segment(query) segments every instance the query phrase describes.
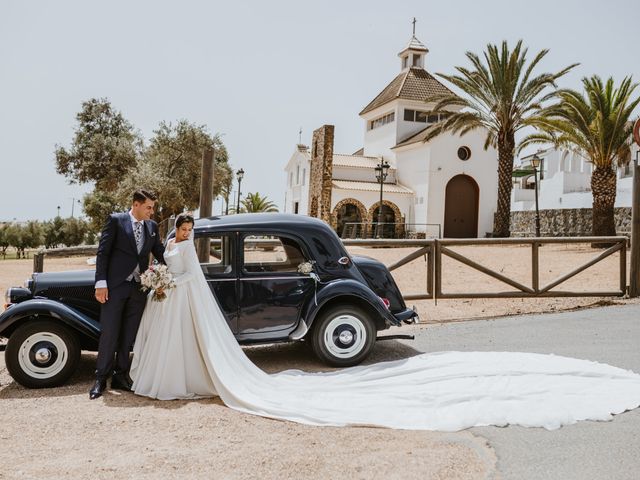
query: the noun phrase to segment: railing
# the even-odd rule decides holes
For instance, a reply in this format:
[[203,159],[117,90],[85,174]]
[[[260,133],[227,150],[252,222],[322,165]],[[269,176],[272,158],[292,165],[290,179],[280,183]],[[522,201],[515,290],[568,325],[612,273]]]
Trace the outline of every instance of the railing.
[[[338,232],[341,238],[346,239],[353,239],[384,238],[388,239],[441,238],[441,224],[422,224],[398,222],[383,222],[379,223],[375,222],[370,223],[362,222],[345,222],[341,232]],[[424,231],[417,231],[418,228]]]
[[[427,256],[427,274],[426,291],[404,295],[405,300],[473,298],[507,298],[556,297],[624,296],[627,290],[626,281],[626,257],[627,237],[559,237],[557,238],[513,238],[425,240],[390,240],[386,239],[364,240],[343,240],[344,246],[375,247],[417,247],[417,249],[389,266],[388,270],[392,271],[421,257]],[[500,245],[531,245],[531,286],[527,285],[477,262],[450,248],[471,245],[495,246]],[[577,244],[580,243],[607,245],[606,249],[590,260],[544,285],[540,286],[540,268],[539,249],[541,245],[562,244]],[[443,292],[443,260],[445,256],[457,261],[473,269],[514,288],[516,291],[490,292]],[[608,257],[619,251],[618,290],[580,291],[580,292],[555,289],[571,278]]]

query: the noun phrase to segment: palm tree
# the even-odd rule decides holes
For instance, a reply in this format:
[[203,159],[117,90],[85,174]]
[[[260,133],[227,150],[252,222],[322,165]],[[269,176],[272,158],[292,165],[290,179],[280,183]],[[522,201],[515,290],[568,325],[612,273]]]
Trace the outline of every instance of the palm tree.
[[498,149],[498,199],[493,234],[497,237],[508,237],[510,233],[510,218],[513,162],[516,149],[515,133],[530,125],[538,116],[543,105],[541,95],[545,89],[557,87],[555,81],[577,65],[573,64],[557,73],[542,73],[533,77],[533,71],[549,50],[541,50],[527,66],[527,50],[519,40],[511,52],[506,41],[502,42],[501,49],[496,45],[488,44],[482,59],[472,52],[465,53],[473,68],[455,67],[460,75],[437,74],[467,94],[467,99],[452,93],[444,93],[427,98],[426,102],[435,102],[433,112],[454,108],[459,111],[449,112],[445,119],[429,129],[426,141],[448,131],[462,135],[475,129],[485,129],[487,133],[484,148],[491,146]]
[[241,211],[249,213],[262,212],[278,212],[278,209],[273,202],[269,201],[266,196],[262,197],[258,192],[254,193],[248,193],[244,199],[242,199],[241,204],[242,204]]
[[558,101],[544,109],[544,114],[535,124],[542,132],[530,135],[523,140],[523,146],[538,143],[551,143],[558,147],[564,147],[578,152],[593,164],[591,183],[593,199],[592,222],[592,231],[595,236],[615,236],[614,208],[616,193],[616,176],[615,167],[624,165],[630,161],[633,124],[630,120],[633,111],[640,102],[640,97],[632,100],[632,94],[637,85],[632,83],[631,77],[625,77],[619,87],[615,88],[613,77],[609,78],[605,84],[597,75],[582,80],[585,94],[569,89],[561,89],[549,96]]

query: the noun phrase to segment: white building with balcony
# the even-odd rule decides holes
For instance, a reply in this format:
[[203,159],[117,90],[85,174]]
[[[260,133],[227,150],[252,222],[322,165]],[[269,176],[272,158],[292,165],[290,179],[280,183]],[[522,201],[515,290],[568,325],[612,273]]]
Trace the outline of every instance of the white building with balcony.
[[[541,160],[538,177],[539,183],[538,201],[540,210],[591,208],[593,199],[590,185],[592,168],[592,164],[579,154],[570,150],[549,148],[536,153]],[[531,174],[514,178],[511,207],[512,211],[535,210],[535,177]],[[632,164],[617,169],[617,182],[616,207],[630,207],[632,196]],[[531,164],[532,154],[521,158],[519,169],[528,169]],[[640,147],[633,145],[632,150],[632,158],[634,158]]]

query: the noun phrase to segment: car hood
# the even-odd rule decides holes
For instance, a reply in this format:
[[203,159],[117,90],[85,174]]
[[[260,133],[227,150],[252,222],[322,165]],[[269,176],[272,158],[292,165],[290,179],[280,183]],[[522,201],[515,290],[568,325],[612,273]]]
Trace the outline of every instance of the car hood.
[[39,291],[45,290],[51,287],[68,287],[91,286],[95,285],[95,270],[75,270],[77,271],[54,272],[34,273],[33,275],[35,294]]

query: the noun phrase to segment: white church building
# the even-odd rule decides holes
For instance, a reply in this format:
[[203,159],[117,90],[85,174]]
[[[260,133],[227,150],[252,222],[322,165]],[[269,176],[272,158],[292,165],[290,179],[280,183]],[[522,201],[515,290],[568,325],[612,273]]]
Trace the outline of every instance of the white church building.
[[390,165],[383,187],[382,222],[396,226],[390,231],[420,237],[482,237],[493,230],[493,219],[497,201],[497,152],[492,147],[484,151],[485,131],[476,130],[463,136],[445,133],[429,141],[424,140],[428,129],[446,114],[428,114],[434,105],[425,102],[431,95],[450,91],[424,68],[428,49],[413,35],[406,47],[400,53],[400,72],[359,114],[364,126],[363,148],[353,154],[333,154],[333,126],[327,125],[315,131],[310,149],[303,145],[297,145],[285,168],[286,176],[285,211],[319,217],[331,224],[341,236],[350,236],[356,231],[348,225],[376,226],[380,206],[380,184],[376,179],[376,166],[384,161]]

